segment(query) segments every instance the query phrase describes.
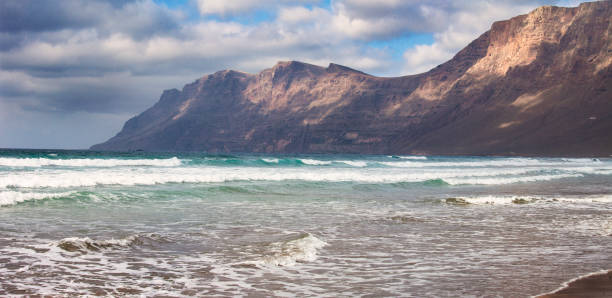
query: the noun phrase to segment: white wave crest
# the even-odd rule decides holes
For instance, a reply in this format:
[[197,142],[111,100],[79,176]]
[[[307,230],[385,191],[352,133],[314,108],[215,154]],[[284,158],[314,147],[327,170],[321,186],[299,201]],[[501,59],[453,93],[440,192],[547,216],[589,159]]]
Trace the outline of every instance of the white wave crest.
[[368,165],[366,161],[355,161],[343,160],[338,162],[342,163],[355,167],[366,167]]
[[449,198],[444,200],[446,203],[453,204],[465,205],[469,204],[480,205],[501,205],[522,204],[533,203],[538,199],[534,197],[518,196],[480,196],[478,197],[463,197]]
[[53,166],[76,167],[105,167],[128,166],[146,166],[169,167],[181,166],[181,160],[176,157],[165,159],[88,159],[84,158],[80,159],[60,159],[38,158],[0,158],[0,166],[13,167],[38,167]]
[[575,173],[567,174],[561,174],[539,175],[533,175],[517,177],[471,177],[463,178],[465,177],[453,178],[443,178],[445,182],[446,182],[452,185],[497,185],[510,184],[524,182],[551,181],[552,180],[566,178],[581,177],[585,175],[579,173]]
[[72,252],[75,251],[79,251],[83,252],[88,251],[97,251],[114,247],[128,247],[134,244],[138,237],[134,235],[122,239],[94,240],[88,237],[78,238],[80,237],[71,237],[62,239],[50,245],[56,246],[64,250]]
[[260,261],[265,265],[280,266],[293,266],[297,263],[304,262],[310,262],[316,260],[318,250],[326,245],[326,243],[309,233],[305,233],[298,236],[299,238],[286,241],[277,242],[270,244],[269,254],[263,257]]
[[21,202],[33,200],[40,200],[54,198],[66,197],[71,195],[75,192],[50,193],[33,193],[13,191],[2,191],[0,194],[0,206],[5,206],[14,205]]
[[533,196],[487,196],[465,197],[459,197],[444,199],[442,201],[451,204],[465,205],[469,204],[480,205],[517,205],[535,203],[566,203],[579,204],[602,203],[612,203],[612,195],[591,195],[593,196],[573,197],[555,197]]
[[599,159],[595,158],[562,158],[561,160],[565,162],[576,163],[601,163],[603,162]]
[[531,298],[535,298],[550,295],[556,294],[556,293],[561,291],[569,287],[570,284],[581,279],[587,278],[596,275],[606,274],[612,270],[601,270],[599,271],[598,271],[579,276],[565,282],[558,288],[552,291],[545,293],[540,294],[533,296],[529,297]]
[[425,156],[397,156],[401,159],[416,160],[426,160],[429,159]]
[[583,203],[612,203],[612,195],[593,195],[595,196],[590,196],[575,198],[559,198],[558,200],[565,202],[578,203],[578,204]]
[[461,167],[466,167],[470,168],[475,167],[578,167],[582,166],[590,167],[594,166],[608,168],[611,166],[609,163],[605,164],[600,160],[594,159],[553,159],[549,160],[530,158],[503,158],[505,159],[481,160],[466,160],[444,161],[415,161],[411,160],[401,161],[379,162],[379,164],[391,167],[412,168],[435,167],[450,167],[454,168]]
[[310,159],[298,159],[298,160],[307,165],[328,165],[332,163],[331,161],[325,161]]
[[267,163],[279,163],[279,159],[273,158],[262,158],[261,160]]
[[427,169],[415,171],[407,171],[402,169],[384,168],[322,168],[316,171],[303,168],[278,168],[218,167],[203,167],[133,168],[128,171],[121,168],[108,168],[90,169],[86,171],[76,171],[61,169],[49,169],[40,171],[12,172],[0,175],[0,188],[56,188],[105,185],[149,185],[171,183],[213,183],[233,181],[280,181],[297,180],[315,182],[395,183],[404,182],[410,183],[441,179],[451,185],[474,184],[489,185],[541,181],[571,177],[581,177],[583,173],[571,173],[565,172],[542,174],[538,171],[534,172],[528,169],[504,168],[471,170],[453,169]]

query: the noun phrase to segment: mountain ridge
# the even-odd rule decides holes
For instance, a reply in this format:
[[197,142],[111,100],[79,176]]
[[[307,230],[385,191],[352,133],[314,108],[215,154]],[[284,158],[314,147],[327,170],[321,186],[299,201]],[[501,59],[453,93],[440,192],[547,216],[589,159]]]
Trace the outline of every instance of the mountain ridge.
[[424,73],[390,78],[376,77],[348,67],[332,63],[325,67],[294,61],[281,62],[256,74],[225,70],[204,76],[180,90],[172,89],[164,91],[158,103],[139,115],[127,121],[122,130],[107,142],[92,146],[92,150],[120,150],[297,153],[356,153],[379,154],[593,156],[610,156],[612,150],[612,1],[586,3],[574,8],[543,6],[527,14],[494,23],[491,28],[460,51],[450,60]]

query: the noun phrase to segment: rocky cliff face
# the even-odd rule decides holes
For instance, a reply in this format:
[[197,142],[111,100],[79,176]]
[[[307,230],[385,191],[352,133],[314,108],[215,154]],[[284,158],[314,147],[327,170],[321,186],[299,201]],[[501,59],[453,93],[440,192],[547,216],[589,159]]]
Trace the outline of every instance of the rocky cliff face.
[[146,111],[128,121],[120,133],[106,142],[92,147],[96,150],[136,150],[232,152],[337,153],[473,155],[537,155],[612,156],[612,1],[583,3],[578,8],[541,7],[528,14],[492,24],[492,28],[470,44],[449,61],[423,74],[393,78],[379,78],[339,65],[331,64],[326,68],[299,62],[282,62],[255,75],[229,70],[205,76],[179,90],[165,90],[159,102]]

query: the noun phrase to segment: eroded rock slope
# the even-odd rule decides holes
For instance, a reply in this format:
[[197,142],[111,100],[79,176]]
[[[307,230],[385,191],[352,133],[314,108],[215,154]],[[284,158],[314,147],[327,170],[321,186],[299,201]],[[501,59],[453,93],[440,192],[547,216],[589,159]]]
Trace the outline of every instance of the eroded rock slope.
[[127,122],[118,134],[106,142],[91,147],[96,150],[202,151],[215,152],[340,153],[474,155],[611,156],[612,150],[612,1],[583,3],[577,8],[541,7],[528,14],[498,22],[449,61],[423,74],[392,78],[379,78],[336,64],[322,67],[294,61],[282,62],[257,74],[226,70],[205,76],[179,90],[165,90],[157,104]]

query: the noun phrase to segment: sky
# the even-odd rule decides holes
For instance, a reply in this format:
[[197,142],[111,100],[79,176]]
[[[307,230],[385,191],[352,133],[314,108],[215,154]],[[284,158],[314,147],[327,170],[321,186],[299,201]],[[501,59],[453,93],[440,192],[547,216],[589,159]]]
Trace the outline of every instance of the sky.
[[113,137],[128,119],[140,113],[157,102],[163,90],[182,87],[204,75],[225,69],[231,69],[254,73],[271,67],[279,61],[295,60],[325,66],[331,62],[344,65],[378,76],[398,76],[424,72],[446,61],[471,41],[490,28],[493,22],[526,13],[541,5],[575,6],[583,1],[566,0],[175,0],[1,0],[0,5],[0,148],[84,149]]

